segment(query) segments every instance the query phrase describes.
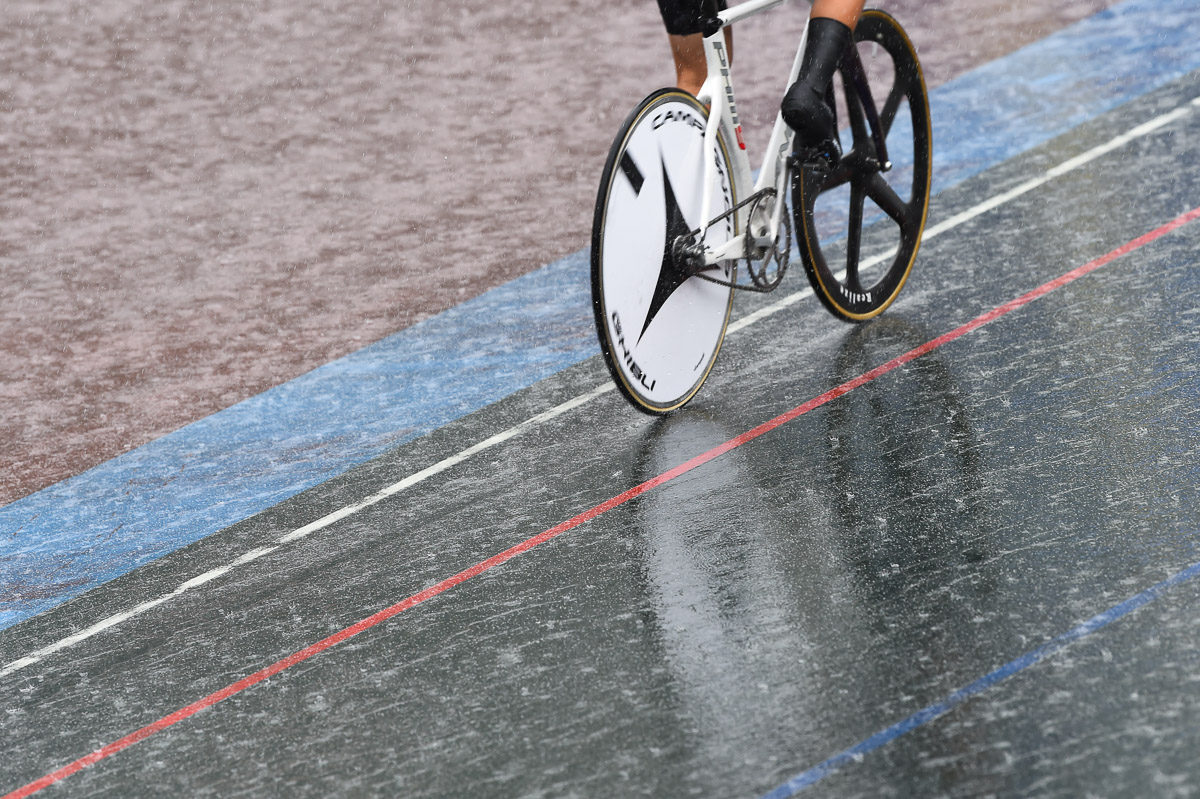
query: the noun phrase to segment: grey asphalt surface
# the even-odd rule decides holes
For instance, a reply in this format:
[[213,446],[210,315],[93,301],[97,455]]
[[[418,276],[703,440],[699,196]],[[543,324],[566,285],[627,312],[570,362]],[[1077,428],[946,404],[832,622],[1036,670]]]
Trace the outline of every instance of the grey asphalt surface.
[[[70,796],[752,796],[761,794],[1200,559],[1199,224],[1194,223],[504,564],[66,779],[51,791]],[[0,682],[4,742],[0,790],[11,790],[605,500],[1200,206],[1200,113],[1195,112],[925,244],[905,294],[881,320],[857,328],[838,323],[809,298],[729,339],[704,391],[682,414],[651,421],[609,393],[317,533]],[[1190,583],[814,785],[813,795],[1187,796],[1200,792],[1196,614],[1200,583]],[[9,630],[1,642],[4,662],[163,591],[607,380],[599,356],[258,516]],[[935,198],[932,225],[1200,94],[1194,74]],[[739,297],[738,316],[767,301]]]

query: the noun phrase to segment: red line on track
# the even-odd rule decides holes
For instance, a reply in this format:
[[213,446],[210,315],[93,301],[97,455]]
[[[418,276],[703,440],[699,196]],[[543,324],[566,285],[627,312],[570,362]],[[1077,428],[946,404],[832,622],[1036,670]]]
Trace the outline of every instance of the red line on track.
[[955,329],[913,349],[798,406],[582,513],[376,613],[322,640],[292,654],[32,782],[7,794],[0,799],[22,799],[149,737],[395,616],[613,509],[781,426],[893,370],[973,331],[1199,218],[1200,211],[1198,207],[1112,251],[983,314]]

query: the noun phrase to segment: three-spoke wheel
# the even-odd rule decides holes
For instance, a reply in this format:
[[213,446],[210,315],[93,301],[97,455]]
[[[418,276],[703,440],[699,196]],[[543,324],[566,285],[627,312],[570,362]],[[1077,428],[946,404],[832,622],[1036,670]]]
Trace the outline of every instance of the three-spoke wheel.
[[833,314],[848,321],[862,321],[878,315],[893,302],[902,289],[916,257],[927,215],[931,180],[931,127],[927,93],[915,49],[900,25],[883,11],[867,10],[854,29],[855,52],[848,53],[831,94],[840,96],[838,119],[848,120],[851,142],[841,141],[845,155],[834,165],[823,162],[806,163],[798,153],[792,180],[793,202],[802,259],[816,295]]

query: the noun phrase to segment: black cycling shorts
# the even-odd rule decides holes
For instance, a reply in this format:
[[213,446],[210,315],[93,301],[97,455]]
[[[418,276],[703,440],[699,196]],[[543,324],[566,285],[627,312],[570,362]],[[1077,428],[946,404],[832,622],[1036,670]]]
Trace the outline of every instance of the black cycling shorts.
[[657,0],[667,33],[674,35],[688,35],[702,32],[702,20],[713,15],[717,12],[727,8],[726,0]]

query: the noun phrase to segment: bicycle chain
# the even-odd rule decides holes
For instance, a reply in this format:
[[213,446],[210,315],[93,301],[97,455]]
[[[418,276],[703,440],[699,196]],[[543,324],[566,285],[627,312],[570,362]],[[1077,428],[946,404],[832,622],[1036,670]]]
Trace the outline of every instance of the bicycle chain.
[[[746,260],[746,271],[750,275],[751,285],[714,277],[698,270],[687,276],[694,276],[711,283],[732,289],[760,293],[770,293],[780,285],[788,267],[791,247],[791,223],[787,213],[781,215],[782,228],[772,245],[761,259],[755,259],[750,255],[751,241],[748,230],[743,256],[735,261]],[[749,218],[753,218],[757,205],[766,198],[777,196],[777,190],[773,187],[769,187],[753,194],[726,211],[710,220],[709,227],[729,217],[748,205],[753,206]],[[767,278],[768,265],[772,259],[777,263],[774,279]],[[688,234],[693,242],[701,229],[697,228]],[[763,265],[762,270],[755,270],[754,260],[760,260]],[[781,239],[784,246],[780,248]]]

